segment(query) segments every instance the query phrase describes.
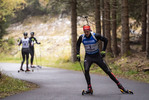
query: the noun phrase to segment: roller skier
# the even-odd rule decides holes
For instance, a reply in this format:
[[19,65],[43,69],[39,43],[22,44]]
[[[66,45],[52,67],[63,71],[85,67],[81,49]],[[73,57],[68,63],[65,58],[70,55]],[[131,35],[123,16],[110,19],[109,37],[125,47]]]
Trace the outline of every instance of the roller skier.
[[34,54],[34,43],[39,44],[41,43],[39,42],[38,42],[36,38],[34,36],[34,32],[31,32],[30,35],[31,35],[29,39],[31,41],[30,50],[31,59],[30,60],[31,66],[29,67],[34,68],[36,67],[34,65],[33,67]]
[[[108,41],[107,38],[104,37],[99,34],[97,34],[91,31],[91,29],[89,25],[87,25],[83,26],[83,28],[84,34],[80,35],[78,40],[77,43],[77,59],[80,63],[80,44],[83,43],[85,49],[86,55],[85,53],[84,64],[84,73],[87,84],[87,89],[85,92],[83,89],[82,95],[85,94],[92,94],[93,92],[92,86],[91,84],[91,80],[89,72],[90,68],[92,64],[92,63],[96,63],[110,78],[114,81],[122,93],[134,94],[133,93],[133,92],[129,90],[125,89],[119,81],[114,75],[105,63],[102,58],[105,57],[106,52],[105,52],[107,45]],[[103,42],[104,44],[103,49],[102,47],[102,51],[99,50],[99,46],[98,42],[99,40]]]
[[21,50],[23,61],[22,59],[20,70],[17,72],[22,71],[24,71],[23,67],[23,65],[26,59],[26,70],[25,71],[30,71],[28,65],[29,51],[29,45],[31,45],[31,42],[27,36],[29,34],[26,32],[23,33],[24,36],[20,41],[18,45],[20,46],[22,43],[22,50]]

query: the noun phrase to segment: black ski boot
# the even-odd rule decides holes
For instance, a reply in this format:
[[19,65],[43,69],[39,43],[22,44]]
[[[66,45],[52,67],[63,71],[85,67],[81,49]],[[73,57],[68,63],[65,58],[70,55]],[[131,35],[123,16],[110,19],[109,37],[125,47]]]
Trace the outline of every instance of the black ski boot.
[[20,69],[20,71],[24,71],[24,69]]
[[87,94],[91,94],[92,95],[93,94],[93,90],[91,86],[92,85],[89,85],[87,90],[86,91],[84,90],[82,91],[82,95]]
[[126,94],[132,94],[134,93],[130,90],[127,90],[119,83],[117,84],[119,89],[120,89],[121,93]]
[[25,71],[21,68],[22,69],[18,70],[18,74],[19,72],[23,72]]

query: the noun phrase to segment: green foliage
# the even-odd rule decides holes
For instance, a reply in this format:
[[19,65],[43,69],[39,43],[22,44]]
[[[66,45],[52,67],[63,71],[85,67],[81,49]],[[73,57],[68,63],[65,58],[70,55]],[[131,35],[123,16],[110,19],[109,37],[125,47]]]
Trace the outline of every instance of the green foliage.
[[16,10],[17,12],[17,10],[22,8],[22,3],[26,3],[25,2],[24,0],[1,0],[0,3],[0,13],[1,11],[0,18],[0,23],[2,21],[6,21],[6,17],[9,16],[13,16],[15,12]]
[[15,43],[15,42],[14,38],[8,38],[8,45],[14,45]]
[[6,33],[5,30],[7,27],[9,23],[6,23],[8,18],[10,18],[10,16],[14,16],[16,11],[21,10],[19,9],[23,9],[25,2],[24,0],[0,0],[0,40],[5,33]]
[[138,72],[134,70],[130,70],[126,72],[127,75],[131,75],[139,73]]
[[[9,38],[5,40],[2,40],[1,38],[0,45],[1,48],[0,49],[1,55],[0,56],[4,54],[3,53],[5,54],[4,57],[6,54],[11,55],[9,54],[14,55],[16,52],[15,42],[14,38]],[[13,49],[13,54],[12,52]]]

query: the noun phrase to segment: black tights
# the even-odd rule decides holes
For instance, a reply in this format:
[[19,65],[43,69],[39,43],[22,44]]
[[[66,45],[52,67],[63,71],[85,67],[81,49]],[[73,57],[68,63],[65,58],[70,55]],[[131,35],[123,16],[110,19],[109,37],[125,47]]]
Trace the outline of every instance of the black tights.
[[92,55],[87,55],[86,53],[84,63],[85,77],[88,85],[92,84],[91,83],[89,71],[92,64],[92,63],[96,63],[108,76],[109,74],[109,76],[117,85],[120,84],[118,80],[113,74],[108,67],[101,57],[100,54]]
[[29,53],[29,49],[22,49],[22,55],[23,61],[21,63],[21,68],[20,68],[21,70],[25,61],[25,57],[26,59],[26,69],[28,69],[28,65]]
[[31,65],[33,65],[34,55],[34,48],[30,48],[30,52],[31,58],[30,63],[31,61]]

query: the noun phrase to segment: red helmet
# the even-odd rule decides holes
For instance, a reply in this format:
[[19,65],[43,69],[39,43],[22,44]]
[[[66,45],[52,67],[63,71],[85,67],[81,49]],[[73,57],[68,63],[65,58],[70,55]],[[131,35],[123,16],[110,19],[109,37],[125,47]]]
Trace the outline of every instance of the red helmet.
[[91,30],[90,26],[86,25],[84,25],[83,28],[84,32],[86,30],[92,31]]

